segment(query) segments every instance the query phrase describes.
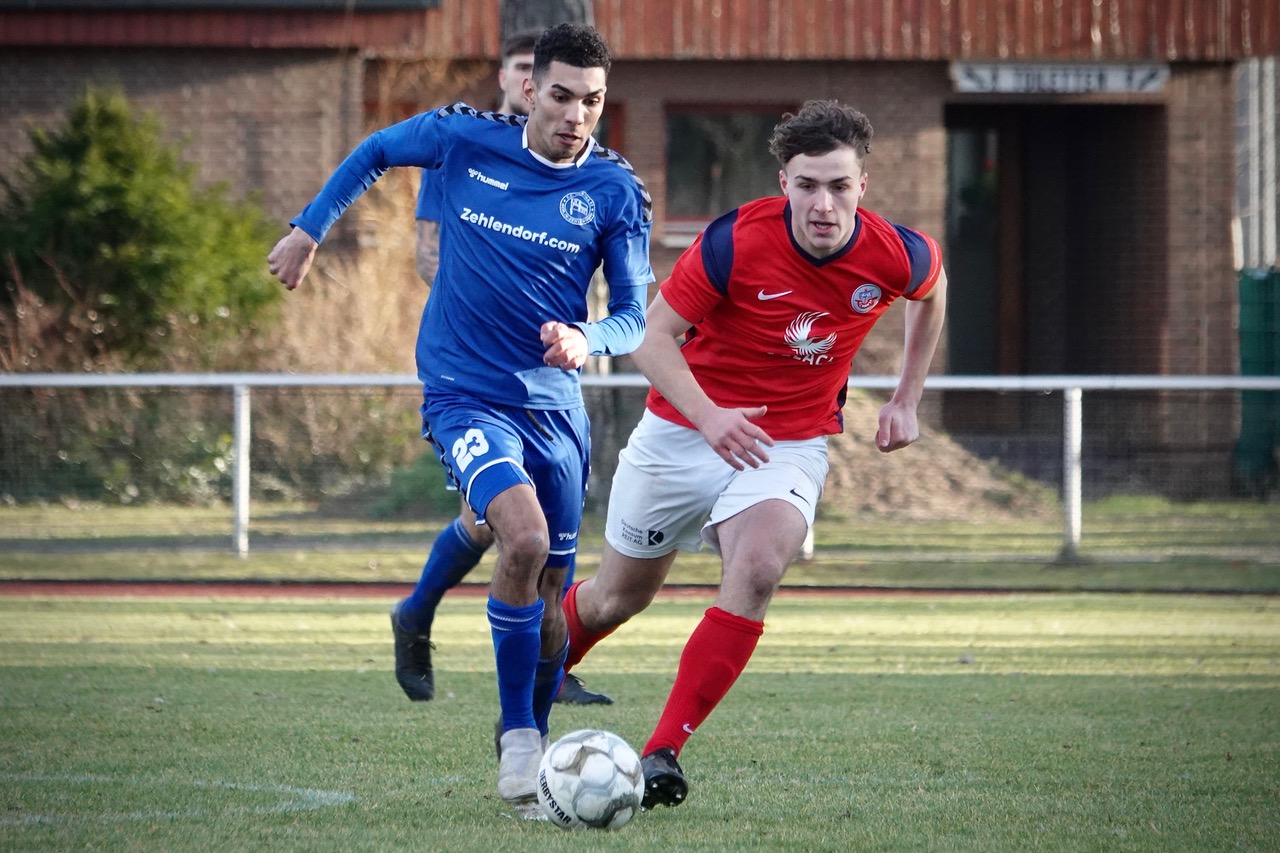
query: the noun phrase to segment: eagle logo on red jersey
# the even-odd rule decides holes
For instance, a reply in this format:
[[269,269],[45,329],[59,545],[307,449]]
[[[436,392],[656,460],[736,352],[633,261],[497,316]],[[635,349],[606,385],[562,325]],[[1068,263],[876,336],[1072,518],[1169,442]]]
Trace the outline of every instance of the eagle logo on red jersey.
[[816,339],[812,338],[812,327],[817,320],[826,316],[828,312],[806,312],[797,316],[795,320],[788,326],[785,337],[787,342],[798,357],[807,357],[825,354],[834,346],[837,335],[833,333],[824,338]]

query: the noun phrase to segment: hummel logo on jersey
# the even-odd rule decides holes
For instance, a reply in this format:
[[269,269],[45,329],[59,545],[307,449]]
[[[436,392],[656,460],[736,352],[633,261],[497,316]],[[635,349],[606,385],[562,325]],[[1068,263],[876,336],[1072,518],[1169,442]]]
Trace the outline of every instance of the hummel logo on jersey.
[[767,294],[763,288],[757,293],[757,298],[762,301],[765,301],[779,298],[787,295],[793,292],[792,290],[783,291],[777,293]]
[[468,168],[468,174],[472,179],[504,191],[508,190],[509,186],[508,182],[499,181],[485,175],[478,170],[473,168]]

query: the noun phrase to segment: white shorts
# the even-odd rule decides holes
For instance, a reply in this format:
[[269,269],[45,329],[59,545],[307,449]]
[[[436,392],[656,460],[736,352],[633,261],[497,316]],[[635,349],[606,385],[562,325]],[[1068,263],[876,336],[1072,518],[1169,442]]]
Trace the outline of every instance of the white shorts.
[[828,470],[826,436],[796,441],[779,441],[766,449],[770,462],[738,472],[713,451],[698,431],[666,421],[646,410],[620,455],[610,494],[605,534],[610,545],[624,555],[639,558],[657,558],[678,548],[693,552],[706,545],[718,554],[715,525],[765,500],[783,500],[795,506],[811,526]]

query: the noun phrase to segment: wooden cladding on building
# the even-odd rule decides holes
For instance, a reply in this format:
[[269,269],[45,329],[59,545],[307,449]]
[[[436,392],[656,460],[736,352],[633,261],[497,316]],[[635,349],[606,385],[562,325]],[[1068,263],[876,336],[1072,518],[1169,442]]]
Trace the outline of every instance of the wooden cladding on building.
[[[14,10],[0,8],[0,45],[37,47],[311,48],[368,50],[380,54],[422,55],[427,49],[427,11],[401,10],[350,13],[330,10],[273,9],[267,10],[192,9],[169,10],[147,9],[105,10],[100,6],[92,9]],[[482,41],[468,48],[479,55],[486,47]],[[466,0],[455,0],[454,5],[466,5]]]
[[[594,0],[594,20],[620,59],[877,60],[1225,61],[1280,53],[1280,4],[1275,0]],[[381,55],[491,59],[499,51],[499,0],[441,0],[438,8],[412,9],[354,7],[354,11],[242,8],[213,3],[206,8],[109,10],[100,3],[61,2],[52,11],[19,4],[0,3],[0,45],[311,48],[352,48]]]
[[1167,61],[1225,60],[1280,52],[1280,3],[1272,0],[884,0],[673,0],[666,3],[596,0],[596,23],[623,57],[651,59],[680,58],[818,60],[841,59],[870,60],[1140,60]]

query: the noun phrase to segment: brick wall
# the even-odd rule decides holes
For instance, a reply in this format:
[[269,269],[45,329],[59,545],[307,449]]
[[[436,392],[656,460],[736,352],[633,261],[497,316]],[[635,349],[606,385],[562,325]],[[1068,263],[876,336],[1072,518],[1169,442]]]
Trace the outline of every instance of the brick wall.
[[195,164],[201,182],[226,182],[235,196],[258,191],[268,213],[285,221],[301,209],[340,160],[360,139],[362,61],[334,51],[121,50],[23,50],[4,51],[0,58],[0,171],[9,174],[29,149],[26,129],[33,125],[52,126],[62,122],[67,106],[89,86],[119,86],[138,109],[153,111],[162,123],[168,140],[186,140],[185,156]]
[[[1167,103],[1168,137],[1164,153],[1168,160],[1168,243],[1167,286],[1163,293],[1167,323],[1159,372],[1170,374],[1234,374],[1238,372],[1238,291],[1234,269],[1231,224],[1234,209],[1235,127],[1232,68],[1224,65],[1176,66],[1169,84]],[[1170,494],[1191,497],[1228,494],[1231,486],[1232,452],[1239,430],[1239,406],[1237,394],[1204,394],[1198,407],[1178,407],[1179,417],[1170,417],[1163,407],[1156,413],[1163,453],[1163,483]]]
[[1177,66],[1169,82],[1167,104],[1168,128],[1167,150],[1169,190],[1168,327],[1162,372],[1173,374],[1232,374],[1238,371],[1238,350],[1234,327],[1237,311],[1236,276],[1233,269],[1231,225],[1235,190],[1235,122],[1232,67],[1224,65],[1184,66]]

